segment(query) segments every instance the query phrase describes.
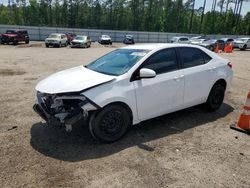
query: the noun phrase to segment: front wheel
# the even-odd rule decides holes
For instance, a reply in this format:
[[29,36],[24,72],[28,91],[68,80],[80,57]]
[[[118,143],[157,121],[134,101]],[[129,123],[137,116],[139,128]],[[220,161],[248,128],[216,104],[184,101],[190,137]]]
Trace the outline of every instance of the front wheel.
[[205,108],[209,111],[217,111],[215,110],[219,109],[223,102],[224,98],[225,90],[224,86],[223,86],[219,84],[215,85],[214,85],[211,90],[209,94],[208,98],[205,104]]
[[124,107],[120,105],[114,104],[115,105],[111,105],[104,108],[100,111],[91,115],[89,123],[89,129],[93,137],[100,141],[110,143],[120,139],[126,132],[131,123],[131,121],[130,116],[128,112]]

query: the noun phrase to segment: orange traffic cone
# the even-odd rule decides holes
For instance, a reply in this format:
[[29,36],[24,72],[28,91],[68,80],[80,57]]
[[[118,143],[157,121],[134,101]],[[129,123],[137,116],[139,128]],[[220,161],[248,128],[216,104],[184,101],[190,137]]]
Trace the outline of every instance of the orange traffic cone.
[[215,53],[219,53],[220,48],[219,50],[219,44],[217,42],[216,47],[214,51]]
[[224,49],[225,53],[232,53],[233,49],[233,44],[232,43],[228,43],[226,44]]
[[237,125],[235,124],[231,125],[230,128],[236,130],[246,133],[250,134],[250,91],[249,91],[246,102],[245,104],[243,113],[241,114],[239,119]]
[[229,43],[228,50],[229,52],[227,53],[232,53],[233,51],[233,43]]
[[228,43],[226,43],[224,48],[224,52],[227,53],[229,53],[229,47]]

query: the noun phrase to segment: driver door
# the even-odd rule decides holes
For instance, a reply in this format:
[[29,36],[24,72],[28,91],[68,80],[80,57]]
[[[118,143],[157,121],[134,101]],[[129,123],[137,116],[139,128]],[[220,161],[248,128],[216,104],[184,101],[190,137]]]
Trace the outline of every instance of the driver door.
[[133,82],[135,89],[136,93],[137,107],[138,116],[141,121],[162,115],[171,112],[175,111],[182,108],[183,103],[184,85],[184,77],[181,70],[180,71],[175,50],[174,48],[169,48],[157,52],[150,57],[144,62],[140,68],[147,68],[156,71],[156,77],[152,78],[141,78],[137,77]]

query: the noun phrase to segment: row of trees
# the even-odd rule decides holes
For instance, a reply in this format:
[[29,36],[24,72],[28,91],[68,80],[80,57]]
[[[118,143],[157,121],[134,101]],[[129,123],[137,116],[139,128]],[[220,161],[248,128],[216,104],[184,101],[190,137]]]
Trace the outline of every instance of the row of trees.
[[250,11],[243,17],[241,13],[243,2],[249,0],[214,0],[210,11],[206,12],[207,8],[207,1],[203,0],[203,6],[195,10],[195,0],[8,0],[8,4],[4,4],[0,5],[0,24],[14,24],[21,25],[44,26],[71,27],[84,28],[107,29],[129,30],[150,31],[194,33],[215,34],[250,34]]

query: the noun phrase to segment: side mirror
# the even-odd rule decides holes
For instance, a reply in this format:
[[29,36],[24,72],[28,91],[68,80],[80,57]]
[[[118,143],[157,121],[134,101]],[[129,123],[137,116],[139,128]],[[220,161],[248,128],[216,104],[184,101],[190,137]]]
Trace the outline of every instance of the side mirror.
[[146,68],[142,68],[141,70],[140,68],[139,77],[142,78],[154,78],[156,76],[156,72],[153,70]]

